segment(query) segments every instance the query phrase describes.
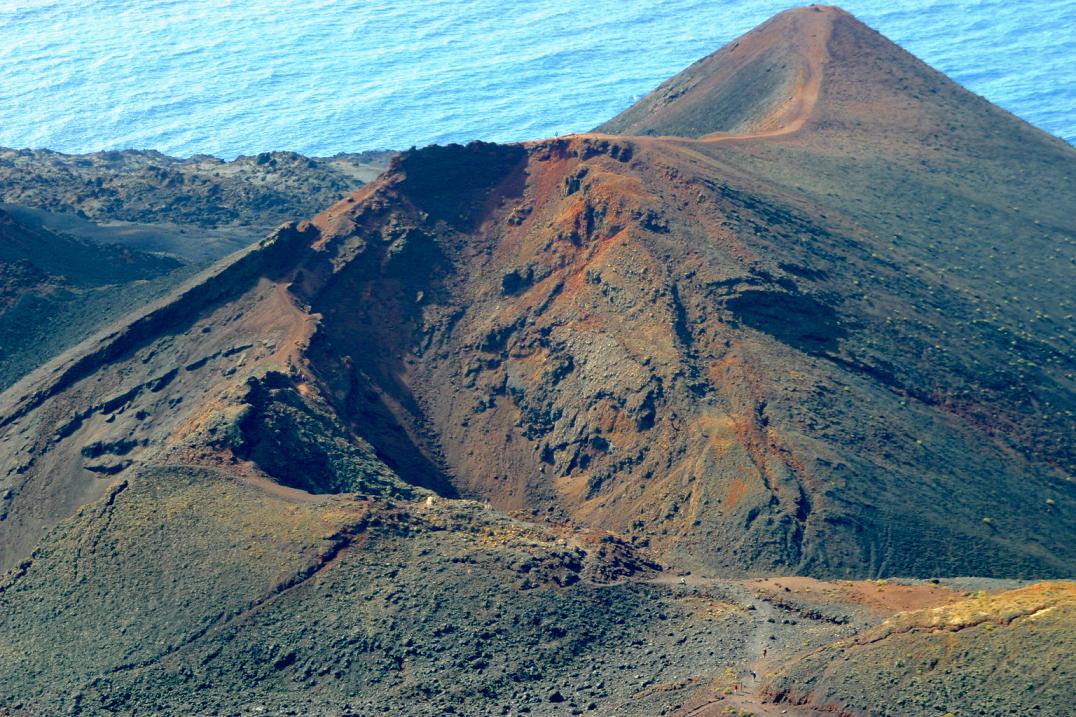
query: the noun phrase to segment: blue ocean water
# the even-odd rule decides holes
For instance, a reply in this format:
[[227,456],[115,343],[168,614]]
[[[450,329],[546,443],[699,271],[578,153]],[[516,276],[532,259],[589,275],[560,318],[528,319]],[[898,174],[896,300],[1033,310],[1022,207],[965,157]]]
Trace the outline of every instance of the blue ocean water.
[[[0,146],[46,147],[69,152],[134,147],[181,155],[208,153],[227,158],[268,149],[289,149],[315,155],[476,139],[512,141],[587,130],[617,113],[669,76],[791,4],[790,0],[348,0],[0,0]],[[1076,1],[1068,0],[846,0],[843,7],[962,84],[1051,133],[1076,143]]]

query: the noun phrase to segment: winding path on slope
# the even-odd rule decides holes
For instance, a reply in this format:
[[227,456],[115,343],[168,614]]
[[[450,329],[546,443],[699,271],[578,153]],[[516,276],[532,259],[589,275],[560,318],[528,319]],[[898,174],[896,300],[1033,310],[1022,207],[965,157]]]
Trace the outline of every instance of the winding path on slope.
[[654,578],[653,583],[667,586],[671,589],[700,590],[719,588],[744,606],[751,605],[747,612],[755,621],[755,627],[746,645],[745,655],[740,667],[738,688],[730,694],[706,698],[700,689],[697,694],[703,698],[690,700],[679,710],[673,713],[671,717],[728,717],[730,708],[735,708],[732,714],[749,714],[755,717],[832,717],[832,713],[827,713],[803,706],[788,704],[775,704],[767,701],[762,693],[763,676],[772,671],[774,662],[790,655],[776,638],[775,626],[781,622],[780,614],[772,605],[738,581],[716,578],[706,578],[693,575],[679,576],[666,573]]
[[[808,27],[803,28],[803,34],[807,39],[806,50],[801,53],[802,63],[799,76],[794,83],[789,97],[776,108],[756,121],[753,130],[748,132],[717,132],[694,138],[672,135],[624,135],[594,132],[568,134],[567,138],[587,138],[613,141],[626,139],[646,144],[675,143],[682,146],[699,145],[712,145],[729,142],[742,142],[790,136],[800,131],[813,115],[821,95],[825,66],[829,58],[828,47],[837,10],[826,6],[816,6],[809,15],[819,12],[818,21],[810,22]],[[809,17],[807,12],[802,17]]]
[[808,40],[806,51],[802,54],[803,62],[800,75],[795,82],[793,92],[784,103],[757,122],[755,131],[744,133],[732,133],[722,132],[705,135],[695,141],[710,144],[732,141],[741,141],[779,137],[793,134],[801,130],[812,115],[820,97],[825,64],[828,58],[828,45],[831,34],[834,14],[827,11],[821,16],[825,19],[803,30]]

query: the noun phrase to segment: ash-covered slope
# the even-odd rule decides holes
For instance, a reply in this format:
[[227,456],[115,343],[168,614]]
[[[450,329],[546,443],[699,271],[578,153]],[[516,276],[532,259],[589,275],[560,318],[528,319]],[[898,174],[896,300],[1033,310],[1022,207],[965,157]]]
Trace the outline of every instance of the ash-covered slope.
[[326,714],[485,712],[493,704],[550,714],[602,704],[631,715],[640,684],[619,682],[620,654],[648,666],[648,680],[708,669],[696,649],[671,660],[661,657],[699,631],[733,655],[743,655],[752,619],[731,605],[698,622],[710,600],[670,601],[663,588],[623,580],[650,577],[658,567],[614,535],[544,526],[506,517],[476,503],[434,500],[429,490],[403,483],[337,415],[303,354],[318,322],[288,291],[298,263],[317,264],[319,232],[311,225],[287,225],[256,247],[213,267],[114,331],[61,357],[5,394],[0,442],[5,470],[0,547],[6,573],[0,583],[0,630],[4,635],[0,708],[20,715],[251,712]]
[[101,244],[54,232],[43,226],[0,207],[0,389],[5,388],[57,352],[79,341],[104,321],[122,316],[181,279],[183,264],[175,258],[150,254],[116,244]]
[[180,262],[170,257],[158,256],[132,250],[116,244],[94,245],[69,236],[55,233],[42,226],[20,220],[7,211],[0,209],[0,262],[7,266],[21,265],[33,267],[34,272],[46,275],[75,287],[95,287],[113,283],[122,283],[153,278],[181,266]]

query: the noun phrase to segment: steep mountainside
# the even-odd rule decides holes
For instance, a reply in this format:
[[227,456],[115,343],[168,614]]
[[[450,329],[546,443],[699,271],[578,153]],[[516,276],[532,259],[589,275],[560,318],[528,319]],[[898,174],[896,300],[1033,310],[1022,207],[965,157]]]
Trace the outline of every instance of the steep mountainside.
[[[486,497],[505,509],[532,509],[637,536],[695,566],[861,573],[1065,574],[1071,567],[1071,513],[1056,508],[1073,498],[1065,464],[1053,465],[1038,446],[1000,445],[934,388],[954,382],[929,352],[937,342],[932,325],[885,319],[935,309],[930,286],[915,285],[892,261],[857,248],[851,229],[793,206],[759,202],[721,182],[667,186],[665,178],[683,168],[665,146],[584,138],[520,148],[449,148],[405,156],[384,184],[390,194],[344,204],[320,218],[322,263],[305,266],[297,294],[323,317],[308,356],[337,407],[409,481],[436,468],[458,491]],[[992,350],[1008,359],[1009,341],[954,314],[946,325],[976,347],[980,361]],[[449,161],[477,193],[449,196],[426,189]],[[1021,410],[1009,408],[1039,438],[1066,421]],[[961,382],[993,382],[997,377],[957,365]],[[500,206],[478,226],[472,216],[494,202]],[[997,423],[1009,406],[993,401]],[[875,284],[868,297],[855,281]],[[427,460],[413,467],[416,448]]]
[[827,38],[811,72],[822,83],[804,121],[760,138],[649,139],[585,136],[518,147],[435,148],[404,157],[379,190],[344,203],[317,219],[326,265],[304,268],[298,294],[323,317],[309,357],[338,407],[410,481],[436,467],[456,489],[508,509],[528,509],[632,535],[693,566],[846,574],[1068,575],[1073,567],[1073,341],[1070,291],[1074,258],[1072,206],[1042,187],[1071,188],[1074,151],[962,90],[839,10],[812,8],[783,14],[763,28]]
[[[888,661],[890,644],[923,638],[922,653],[959,648],[920,634],[934,613],[893,617],[878,604],[968,612],[942,576],[1070,577],[1076,568],[1072,283],[1076,256],[1075,151],[964,91],[838,9],[815,6],[789,11],[690,70],[597,133],[507,146],[479,142],[403,152],[384,175],[306,222],[289,223],[17,382],[0,402],[0,680],[0,705],[18,713],[311,713],[720,715],[734,708],[762,714],[887,713],[861,700],[856,681]],[[898,664],[886,685],[913,692],[900,714],[935,715],[960,707],[1063,714],[1063,678],[1031,696],[1013,694],[1013,681],[978,681],[975,660],[947,658],[946,694]],[[969,641],[994,656],[1004,634],[1029,645],[1073,628],[1065,611],[1059,622]],[[885,583],[732,581],[772,574],[831,578],[933,577],[892,590]],[[1069,588],[1051,584],[990,603],[991,616],[1040,598]],[[816,604],[793,593],[791,584],[826,594]],[[833,652],[858,639],[851,667]],[[1055,662],[1071,675],[1071,652]]]

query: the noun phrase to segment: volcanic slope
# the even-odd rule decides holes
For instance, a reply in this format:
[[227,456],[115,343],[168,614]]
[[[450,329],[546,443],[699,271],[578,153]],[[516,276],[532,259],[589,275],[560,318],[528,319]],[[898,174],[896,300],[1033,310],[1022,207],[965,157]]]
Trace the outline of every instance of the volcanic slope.
[[[716,123],[689,137],[585,135],[510,146],[480,143],[406,151],[383,176],[308,222],[285,224],[264,240],[215,265],[109,330],[50,361],[0,395],[0,601],[0,706],[21,713],[447,713],[595,711],[606,714],[674,713],[689,694],[741,689],[758,658],[819,648],[765,687],[793,714],[815,714],[812,704],[854,706],[854,676],[823,665],[832,679],[810,684],[811,665],[829,664],[833,642],[876,621],[851,608],[804,609],[794,621],[757,601],[749,585],[701,577],[652,579],[660,564],[714,574],[1066,576],[1074,569],[1072,315],[1074,150],[965,92],[839,10],[812,7],[783,14],[738,47],[814,33],[787,80],[762,88],[736,124]],[[1018,711],[1029,704],[1006,684],[951,699]],[[890,653],[862,649],[865,665]]]
[[0,390],[8,387],[26,373],[106,325],[168,292],[199,268],[258,241],[280,222],[306,217],[343,197],[382,171],[392,153],[376,152],[321,159],[285,152],[264,153],[227,162],[203,155],[184,160],[153,152],[130,150],[71,155],[43,150],[0,150],[0,254],[3,265],[0,305]]
[[[808,8],[787,12],[698,67],[740,77],[739,56],[793,35],[786,99],[767,88],[750,114],[759,137],[732,134],[735,125],[705,126],[696,138],[584,135],[514,147],[433,148],[404,156],[380,187],[318,217],[325,266],[305,269],[297,293],[324,317],[307,355],[339,410],[405,478],[436,468],[456,490],[506,508],[613,530],[650,544],[673,562],[697,568],[846,575],[935,574],[1066,576],[1074,570],[1072,241],[1074,149],[971,95],[837,8]],[[662,108],[666,117],[699,98],[689,90]]]
[[784,135],[799,129],[810,115],[818,98],[834,15],[842,12],[834,8],[818,7],[807,10],[795,10],[782,13],[671,78],[631,107],[599,127],[596,131],[624,135],[656,135],[698,138],[716,135],[758,138]]
[[[812,8],[787,12],[738,44],[741,49],[785,26],[814,38],[804,59],[819,87],[801,127],[756,139],[581,136],[513,146],[434,147],[404,154],[386,175],[305,225],[285,228],[263,246],[223,264],[127,326],[41,370],[4,394],[4,568],[18,563],[48,530],[146,455],[188,444],[252,462],[278,482],[325,493],[354,488],[354,465],[443,493],[479,497],[497,507],[625,535],[673,564],[696,568],[862,576],[957,574],[1048,577],[1072,574],[1074,557],[1071,285],[1074,231],[1070,197],[1074,150],[970,95],[838,9]],[[297,477],[294,426],[299,419],[316,423],[318,472]],[[203,433],[220,400],[243,414],[238,427]]]

